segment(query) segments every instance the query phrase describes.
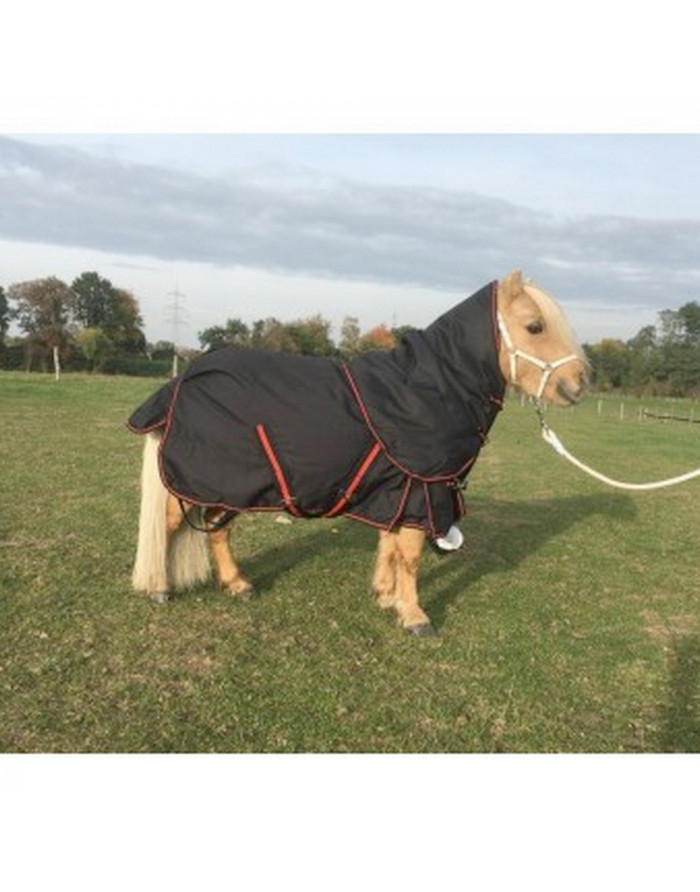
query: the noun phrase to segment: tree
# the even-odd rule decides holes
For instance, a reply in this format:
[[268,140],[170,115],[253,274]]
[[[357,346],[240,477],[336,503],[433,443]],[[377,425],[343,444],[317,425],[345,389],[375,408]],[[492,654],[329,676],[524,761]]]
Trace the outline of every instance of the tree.
[[628,348],[636,352],[638,352],[646,356],[650,355],[657,347],[657,336],[655,326],[649,325],[644,327],[631,339],[627,343]]
[[226,328],[225,326],[218,325],[206,328],[198,333],[198,339],[202,350],[208,351],[218,349],[226,346],[228,342]]
[[360,351],[360,344],[361,332],[359,324],[359,320],[355,317],[344,317],[341,327],[341,337],[339,345],[339,349],[342,355],[348,358],[358,355]]
[[361,351],[374,350],[392,350],[396,345],[396,338],[390,329],[386,325],[382,324],[377,326],[361,337],[360,346]]
[[632,339],[627,342],[630,358],[628,376],[625,386],[639,393],[643,392],[649,388],[655,389],[654,381],[658,380],[660,360],[660,356],[655,325],[644,326]]
[[38,344],[52,350],[56,377],[59,372],[59,355],[67,349],[70,333],[69,322],[73,309],[75,297],[70,287],[54,276],[11,285],[8,291],[9,298],[16,304],[12,314],[17,318],[19,326],[27,335],[29,355],[28,364],[31,368],[32,346]]
[[683,338],[683,327],[682,322],[676,311],[667,309],[660,312],[659,317],[660,341],[665,346],[674,345],[680,343]]
[[585,349],[594,372],[596,386],[601,390],[607,390],[621,387],[626,380],[629,367],[630,355],[627,345],[618,339],[607,338],[592,346],[585,345]]
[[696,393],[700,387],[700,306],[695,302],[688,302],[677,310],[663,310],[659,315],[659,324],[660,332],[656,378],[663,382],[665,391],[672,396],[679,396]]
[[99,328],[104,329],[111,312],[114,299],[114,288],[109,280],[101,277],[95,272],[84,272],[72,282],[71,287],[75,295],[74,310],[74,317],[77,323],[85,328]]
[[143,323],[137,300],[131,292],[123,289],[113,289],[105,320],[102,326],[103,331],[119,351],[131,354],[145,353],[146,345],[146,339],[142,329]]
[[76,341],[88,361],[89,369],[93,371],[100,368],[105,359],[113,352],[113,345],[112,343],[101,328],[83,328],[75,336]]
[[145,352],[146,340],[143,331],[143,323],[137,300],[132,293],[123,289],[115,288],[109,280],[100,276],[95,272],[84,272],[74,280],[71,287],[75,295],[73,307],[73,317],[80,327],[91,329],[100,329],[119,352],[132,354]]
[[150,359],[159,360],[166,360],[171,361],[175,352],[175,345],[170,341],[160,340],[146,349]]
[[700,304],[691,300],[676,310],[666,309],[658,313],[658,326],[649,325],[640,329],[636,335],[624,344],[614,339],[604,339],[597,344],[584,346],[594,371],[596,385],[602,389],[620,388],[636,392],[670,396],[700,395]]
[[330,336],[331,323],[319,314],[312,317],[301,319],[288,323],[286,327],[289,335],[296,347],[295,352],[308,356],[327,356],[336,352]]
[[697,302],[692,301],[685,304],[679,308],[676,312],[684,343],[688,346],[695,348],[700,347],[700,307]]
[[257,320],[253,323],[251,335],[251,346],[258,349],[265,349],[279,352],[298,353],[298,348],[286,325],[274,317],[261,320]]
[[225,346],[248,347],[250,343],[250,331],[248,327],[242,320],[229,318],[224,326],[213,326],[204,330],[198,334],[198,339],[202,348],[206,350],[216,349]]

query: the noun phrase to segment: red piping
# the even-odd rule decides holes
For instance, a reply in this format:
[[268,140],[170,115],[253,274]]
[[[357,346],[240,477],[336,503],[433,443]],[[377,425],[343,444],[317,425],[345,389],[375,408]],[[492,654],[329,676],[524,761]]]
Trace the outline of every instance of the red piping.
[[424,482],[433,483],[448,482],[463,475],[475,460],[477,456],[471,456],[464,465],[453,473],[443,475],[425,476],[417,474],[404,466],[392,456],[374,427],[361,395],[348,366],[344,363],[343,368],[354,396],[362,413],[366,425],[375,438],[381,445],[385,454],[391,463],[408,477]]

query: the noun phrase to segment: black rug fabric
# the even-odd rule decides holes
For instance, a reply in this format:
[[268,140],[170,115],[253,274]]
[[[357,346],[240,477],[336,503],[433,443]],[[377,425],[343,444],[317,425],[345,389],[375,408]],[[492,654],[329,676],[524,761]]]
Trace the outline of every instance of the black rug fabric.
[[344,364],[329,358],[305,357],[231,347],[212,351],[195,359],[180,376],[162,387],[134,412],[127,423],[137,433],[163,429],[160,453],[161,477],[168,490],[188,502],[234,510],[285,510],[296,516],[348,516],[385,529],[406,525],[423,527],[431,537],[442,536],[465,511],[461,488],[502,405],[505,383],[498,364],[498,331],[495,323],[496,285],[495,281],[453,308],[424,330],[409,332],[394,350],[368,352]]

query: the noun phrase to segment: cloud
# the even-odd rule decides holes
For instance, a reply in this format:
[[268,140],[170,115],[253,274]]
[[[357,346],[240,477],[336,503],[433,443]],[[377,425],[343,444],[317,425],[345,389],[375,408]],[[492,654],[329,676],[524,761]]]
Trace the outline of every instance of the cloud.
[[519,266],[553,292],[590,305],[662,308],[693,297],[679,292],[697,287],[700,280],[700,220],[654,220],[609,216],[559,216],[473,193],[428,187],[368,184],[292,167],[272,167],[215,177],[103,158],[71,149],[35,145],[0,137],[0,238],[104,250],[126,255],[205,263],[220,267],[253,267],[275,272],[453,290],[501,276]]

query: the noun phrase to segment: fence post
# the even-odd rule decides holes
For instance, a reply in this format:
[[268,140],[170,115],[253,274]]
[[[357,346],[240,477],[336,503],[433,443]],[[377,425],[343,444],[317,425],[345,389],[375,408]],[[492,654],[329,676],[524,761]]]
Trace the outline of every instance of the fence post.
[[60,363],[59,350],[58,346],[54,345],[53,348],[53,355],[54,373],[55,379],[57,382],[60,378]]

